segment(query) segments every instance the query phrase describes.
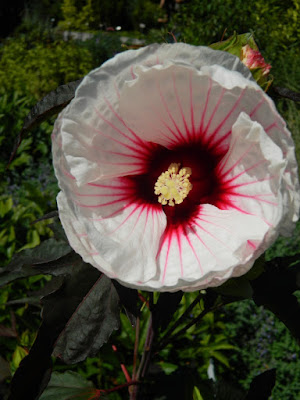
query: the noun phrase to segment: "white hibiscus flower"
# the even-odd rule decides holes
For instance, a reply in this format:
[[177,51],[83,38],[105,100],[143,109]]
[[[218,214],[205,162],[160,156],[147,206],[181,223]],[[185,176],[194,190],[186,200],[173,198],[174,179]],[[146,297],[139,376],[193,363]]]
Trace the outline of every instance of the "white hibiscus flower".
[[279,235],[290,233],[298,217],[299,201],[297,169],[291,135],[271,100],[252,79],[250,71],[233,54],[177,43],[150,46],[121,53],[87,75],[77,89],[75,97],[57,118],[53,134],[53,154],[55,170],[61,190],[57,200],[61,221],[71,245],[84,260],[126,286],[147,290],[170,291],[182,290],[189,291],[219,285],[231,277],[239,276],[247,272],[254,262]]

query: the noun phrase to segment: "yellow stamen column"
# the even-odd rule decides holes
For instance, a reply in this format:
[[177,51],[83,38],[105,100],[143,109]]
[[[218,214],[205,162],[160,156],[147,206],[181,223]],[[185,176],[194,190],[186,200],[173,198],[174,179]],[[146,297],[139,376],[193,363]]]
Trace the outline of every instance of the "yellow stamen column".
[[182,203],[192,188],[192,184],[190,183],[188,178],[190,177],[192,173],[191,168],[187,167],[179,169],[180,167],[180,163],[173,163],[169,166],[168,170],[162,173],[155,184],[154,189],[155,194],[159,196],[158,200],[162,205],[166,205],[173,206]]

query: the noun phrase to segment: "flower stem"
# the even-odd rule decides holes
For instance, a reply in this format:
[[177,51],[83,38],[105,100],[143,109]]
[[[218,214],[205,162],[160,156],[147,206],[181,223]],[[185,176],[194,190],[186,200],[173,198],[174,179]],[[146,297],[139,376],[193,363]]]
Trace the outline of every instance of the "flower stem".
[[137,362],[137,358],[139,342],[139,337],[140,323],[140,319],[138,316],[136,320],[135,338],[134,348],[133,363],[132,380],[135,380]]
[[[149,319],[147,335],[145,342],[144,349],[139,367],[136,375],[135,376],[135,380],[139,382],[140,378],[144,378],[147,372],[150,362],[152,353],[152,349],[154,337],[154,334],[152,320],[152,311],[149,318]],[[138,392],[138,387],[136,386],[132,392],[130,398],[130,400],[136,400]]]
[[152,345],[153,337],[154,337],[153,333],[152,318],[152,312],[150,315],[148,327],[147,335],[145,343],[141,361],[139,367],[136,377],[136,379],[139,379],[140,377],[145,375],[145,372],[142,376],[142,374],[144,371],[144,367],[146,362],[149,357],[150,352]]
[[143,378],[144,378],[146,374],[150,363],[152,352],[153,343],[154,335],[154,331],[151,322],[151,329],[149,329],[148,344],[148,345],[144,352],[145,352],[145,359],[143,367],[141,371],[140,377]]
[[295,102],[300,102],[300,93],[295,92],[287,88],[284,88],[275,86],[274,88],[273,86],[273,91],[278,95],[283,98],[286,98],[294,101]]

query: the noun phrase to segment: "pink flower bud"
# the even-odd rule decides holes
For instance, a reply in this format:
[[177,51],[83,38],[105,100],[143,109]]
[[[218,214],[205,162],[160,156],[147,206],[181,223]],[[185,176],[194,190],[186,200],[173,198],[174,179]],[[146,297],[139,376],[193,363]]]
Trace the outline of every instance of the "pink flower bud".
[[269,74],[271,67],[271,65],[266,63],[263,57],[259,51],[252,49],[248,44],[242,47],[242,56],[241,61],[251,70],[256,69],[258,68],[262,70],[262,75],[265,76]]

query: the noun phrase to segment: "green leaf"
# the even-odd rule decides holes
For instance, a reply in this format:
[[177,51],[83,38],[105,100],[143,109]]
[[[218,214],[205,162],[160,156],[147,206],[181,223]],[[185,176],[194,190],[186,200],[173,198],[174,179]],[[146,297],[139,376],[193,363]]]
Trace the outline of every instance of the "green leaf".
[[[214,383],[212,380],[207,380],[201,380],[199,384],[197,381],[197,386],[194,386],[194,392],[192,393],[195,393],[195,387],[199,390],[199,392],[204,400],[215,400],[216,398],[214,394],[215,390]],[[199,380],[199,378],[196,379]]]
[[27,356],[28,352],[23,347],[19,346],[17,346],[13,354],[12,358],[11,367],[13,373],[19,366],[19,365],[23,358]]
[[211,44],[209,47],[213,48],[215,50],[227,51],[228,52],[235,55],[239,58],[240,58],[241,54],[241,50],[243,46],[248,45],[255,50],[259,50],[254,40],[253,35],[252,33],[248,33],[237,35],[236,31],[233,35],[226,40]]
[[38,245],[40,244],[40,237],[37,231],[35,230],[29,230],[27,236],[27,241],[29,242],[20,249],[17,251],[19,252],[26,249],[30,249],[34,248]]
[[24,166],[29,165],[32,161],[32,156],[29,154],[24,152],[14,159],[10,164],[10,168],[12,169],[16,167]]
[[237,349],[236,347],[230,344],[225,343],[221,343],[221,344],[212,345],[210,348],[213,350],[232,350]]
[[193,400],[204,400],[198,388],[195,385],[193,392]]
[[176,371],[178,369],[178,365],[177,365],[170,363],[162,361],[158,363],[166,375],[169,375]]
[[31,137],[24,139],[20,145],[18,149],[17,154],[21,154],[22,152],[28,150],[26,151],[30,150],[32,142],[33,142],[33,138]]
[[75,372],[71,371],[67,371],[63,373],[53,372],[49,384],[40,398],[40,400],[67,400],[71,399],[78,400],[89,400],[93,399],[97,392],[93,387],[92,383],[88,381],[79,374]]
[[210,355],[219,361],[223,364],[228,368],[230,367],[229,362],[226,356],[225,356],[221,353],[217,351],[210,351]]
[[3,218],[13,207],[13,201],[12,197],[7,197],[9,198],[4,198],[0,200],[0,217]]

